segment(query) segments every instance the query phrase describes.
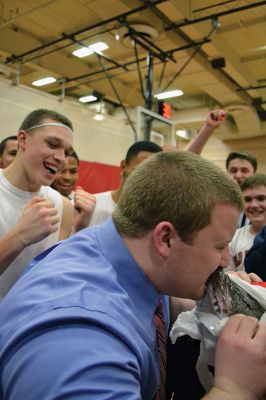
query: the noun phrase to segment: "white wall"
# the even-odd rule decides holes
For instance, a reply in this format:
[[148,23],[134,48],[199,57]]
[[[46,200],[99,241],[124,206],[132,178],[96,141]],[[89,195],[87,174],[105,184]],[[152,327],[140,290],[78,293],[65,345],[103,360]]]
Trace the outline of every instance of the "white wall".
[[106,116],[105,121],[96,121],[93,119],[94,111],[90,110],[85,105],[81,104],[77,101],[67,99],[62,102],[56,97],[22,85],[14,86],[8,81],[4,79],[0,79],[0,121],[1,125],[0,134],[0,141],[10,135],[16,135],[19,126],[27,114],[33,110],[39,108],[45,108],[57,111],[65,115],[72,121],[74,128],[74,146],[81,160],[94,161],[112,165],[119,165],[121,160],[123,159],[128,148],[134,141],[133,132],[125,123],[110,116]]

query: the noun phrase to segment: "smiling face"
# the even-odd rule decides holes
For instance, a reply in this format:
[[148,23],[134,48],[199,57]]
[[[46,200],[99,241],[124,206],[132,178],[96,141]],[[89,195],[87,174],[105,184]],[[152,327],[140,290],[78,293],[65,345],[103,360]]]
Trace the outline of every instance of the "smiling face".
[[63,195],[68,197],[73,190],[76,183],[78,179],[78,162],[76,158],[71,156],[69,156],[67,160],[66,164],[64,168],[61,172],[57,173],[52,185],[52,187]]
[[244,211],[247,217],[251,222],[251,224],[255,229],[257,231],[261,229],[266,223],[266,186],[259,186],[257,187],[250,188],[243,191],[244,207]]
[[[28,132],[21,130],[18,135],[19,145],[19,149],[22,159],[23,176],[24,182],[21,184],[28,187],[30,191],[38,190],[41,185],[47,186],[51,185],[56,173],[64,168],[66,162],[66,158],[71,154],[73,141],[72,136],[68,129],[62,126],[51,126],[47,125]],[[42,122],[45,123],[53,123],[58,121],[47,119]]]
[[5,147],[1,157],[0,158],[1,169],[2,167],[3,169],[9,166],[14,160],[16,156],[18,148],[18,144],[17,140],[7,140],[6,144],[5,142]]
[[227,171],[229,175],[231,175],[236,182],[240,185],[245,181],[245,179],[255,174],[254,168],[251,163],[247,160],[239,158],[234,158],[229,162]]
[[216,270],[218,266],[227,267],[229,260],[228,244],[234,235],[239,214],[236,208],[230,205],[216,205],[212,213],[211,223],[206,227],[199,231],[194,238],[192,244],[188,244],[181,241],[180,245],[177,246],[171,257],[164,288],[163,291],[168,294],[177,297],[189,298],[197,300],[204,295],[206,281],[212,273]]

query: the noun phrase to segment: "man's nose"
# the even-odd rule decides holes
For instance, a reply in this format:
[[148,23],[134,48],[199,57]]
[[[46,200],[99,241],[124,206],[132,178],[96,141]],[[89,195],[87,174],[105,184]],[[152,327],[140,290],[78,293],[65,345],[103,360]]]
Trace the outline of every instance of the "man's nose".
[[259,205],[259,203],[257,199],[255,198],[253,198],[249,204],[250,207],[258,207]]
[[62,174],[62,179],[67,180],[65,181],[70,181],[71,179],[71,173],[70,175],[69,171],[67,171]]
[[57,150],[54,155],[54,158],[60,161],[64,162],[66,161],[66,157],[64,149],[57,149]]
[[228,246],[224,248],[221,255],[220,266],[224,268],[225,268],[229,265],[230,259],[229,248]]
[[242,174],[241,170],[237,170],[235,173],[235,176],[238,177],[242,177],[243,176],[243,172]]

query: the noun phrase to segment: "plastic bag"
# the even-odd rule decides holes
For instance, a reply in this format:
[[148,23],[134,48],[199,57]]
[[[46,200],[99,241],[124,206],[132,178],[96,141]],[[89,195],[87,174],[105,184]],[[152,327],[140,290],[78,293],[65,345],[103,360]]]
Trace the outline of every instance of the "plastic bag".
[[[201,308],[201,312],[196,306],[193,310],[180,313],[178,317],[174,323],[170,332],[170,338],[172,343],[175,343],[177,338],[186,334],[201,341],[200,349],[200,353],[196,367],[197,372],[201,383],[207,392],[210,390],[213,384],[213,376],[208,367],[209,366],[214,367],[215,353],[216,344],[221,331],[228,319],[229,318],[223,318],[218,314],[206,312]],[[244,281],[233,275],[229,275],[230,279],[247,292],[260,303],[262,307],[266,310],[266,288],[264,287],[253,285]],[[266,311],[260,319],[260,322],[266,323]]]

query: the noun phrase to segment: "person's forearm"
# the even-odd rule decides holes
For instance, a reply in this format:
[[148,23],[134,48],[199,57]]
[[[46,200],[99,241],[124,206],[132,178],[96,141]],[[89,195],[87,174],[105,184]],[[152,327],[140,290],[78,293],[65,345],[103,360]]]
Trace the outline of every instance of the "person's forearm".
[[181,298],[171,297],[170,302],[170,309],[171,323],[175,322],[176,319],[181,312],[193,310],[192,309],[196,306],[196,302],[193,300]]
[[10,232],[0,239],[0,274],[2,274],[8,267],[11,263],[26,246],[26,245],[23,241],[23,240],[16,231],[15,229],[14,229],[10,231]]
[[67,198],[63,196],[62,195],[63,207],[63,211],[62,218],[59,230],[59,240],[63,240],[67,238],[72,234],[76,232],[75,228],[73,226],[73,215],[74,215],[72,202]]
[[222,379],[218,379],[218,381],[215,386],[211,389],[209,393],[202,398],[202,400],[257,400],[261,397],[256,397],[256,395],[253,395],[252,392],[248,392],[239,386],[235,384],[230,383],[230,379],[224,378],[220,378]]
[[213,388],[209,393],[202,398],[202,400],[256,400],[253,396],[251,397],[243,397],[243,395],[242,393],[236,394],[230,393],[226,391],[220,390],[222,389]]
[[235,397],[235,395],[230,394],[215,388],[208,393],[208,394],[201,399],[204,400],[241,400],[241,398],[237,397]]
[[216,127],[204,124],[203,126],[197,134],[189,143],[186,147],[185,150],[196,154],[200,154],[202,152],[203,148]]

